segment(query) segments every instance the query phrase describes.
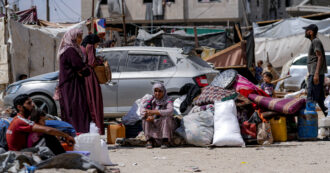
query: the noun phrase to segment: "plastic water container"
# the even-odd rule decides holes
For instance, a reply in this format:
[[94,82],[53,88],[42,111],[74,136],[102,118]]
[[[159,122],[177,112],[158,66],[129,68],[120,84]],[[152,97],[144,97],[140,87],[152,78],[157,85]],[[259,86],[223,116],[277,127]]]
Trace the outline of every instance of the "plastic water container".
[[76,143],[74,146],[74,151],[89,151],[90,153],[90,158],[95,161],[96,161],[100,160],[98,159],[100,154],[101,149],[100,142],[100,135],[98,134],[92,133],[94,134],[88,133],[84,134],[82,134],[76,137],[75,138]]
[[300,113],[300,115],[298,117],[298,139],[301,140],[316,140],[318,135],[318,115],[316,111],[316,104],[313,102],[307,102],[306,104],[306,108],[301,110]]
[[107,143],[110,144],[115,144],[116,139],[119,138],[125,138],[125,126],[122,124],[110,124],[109,126],[108,124],[107,133]]
[[277,116],[279,117],[275,117],[270,120],[271,127],[273,138],[275,142],[283,142],[287,141],[287,130],[286,121],[286,117],[282,116]]

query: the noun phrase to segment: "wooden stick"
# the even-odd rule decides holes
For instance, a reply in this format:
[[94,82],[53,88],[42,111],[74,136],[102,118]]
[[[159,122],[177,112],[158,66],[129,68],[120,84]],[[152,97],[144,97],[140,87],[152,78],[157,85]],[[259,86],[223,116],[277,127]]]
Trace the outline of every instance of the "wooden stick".
[[197,29],[195,25],[193,29],[194,29],[195,45],[195,48],[198,48],[199,47],[198,38]]
[[243,39],[240,31],[237,24],[235,24],[235,28],[238,34],[240,41],[244,40]]
[[289,75],[288,76],[275,80],[271,82],[273,84],[286,79],[291,77],[293,76]]

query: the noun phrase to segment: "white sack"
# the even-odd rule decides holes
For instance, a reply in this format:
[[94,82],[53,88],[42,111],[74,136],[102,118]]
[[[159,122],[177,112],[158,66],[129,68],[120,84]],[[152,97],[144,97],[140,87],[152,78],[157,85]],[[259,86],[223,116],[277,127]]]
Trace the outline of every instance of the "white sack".
[[179,135],[185,139],[188,144],[191,144],[197,146],[207,146],[211,144],[212,143],[213,133],[214,132],[213,125],[213,113],[210,111],[203,111],[199,112],[193,113],[184,116],[181,122],[181,125],[176,131]]
[[229,100],[227,101],[222,102],[220,101],[216,101],[215,104],[214,125],[214,130],[213,145],[218,146],[245,146],[245,144],[241,135],[240,130],[239,124],[237,118],[237,113],[236,106],[234,102],[234,100]]
[[85,133],[87,134],[82,134],[76,137],[75,138],[76,143],[74,146],[74,151],[89,151],[90,153],[90,159],[97,162],[98,163],[104,165],[112,165],[112,164],[109,157],[109,153],[106,146],[105,148],[104,146],[105,142],[100,139],[100,135],[95,133]]

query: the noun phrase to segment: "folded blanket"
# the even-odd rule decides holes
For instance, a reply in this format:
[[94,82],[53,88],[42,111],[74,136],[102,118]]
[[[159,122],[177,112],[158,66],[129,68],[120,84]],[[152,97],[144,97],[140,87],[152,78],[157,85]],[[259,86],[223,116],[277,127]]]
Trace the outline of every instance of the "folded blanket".
[[306,100],[303,98],[285,98],[287,99],[280,98],[276,98],[266,97],[254,94],[250,94],[248,97],[249,99],[258,105],[267,109],[282,113],[287,114],[293,114],[297,112],[303,107],[305,106]]

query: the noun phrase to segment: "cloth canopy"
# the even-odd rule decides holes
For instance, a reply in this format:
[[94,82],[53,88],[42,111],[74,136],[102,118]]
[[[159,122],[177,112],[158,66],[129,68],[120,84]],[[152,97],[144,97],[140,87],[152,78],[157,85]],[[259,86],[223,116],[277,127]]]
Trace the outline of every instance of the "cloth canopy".
[[309,47],[312,42],[304,37],[305,33],[303,27],[313,23],[317,25],[319,29],[318,37],[320,38],[323,44],[326,51],[330,51],[330,19],[318,20],[311,20],[303,18],[289,18],[291,19],[286,19],[267,26],[260,27],[254,22],[253,26],[255,41],[255,61],[263,60],[265,63],[267,60],[267,54],[269,58],[269,61],[275,68],[282,67],[289,61],[303,53],[307,53]]

